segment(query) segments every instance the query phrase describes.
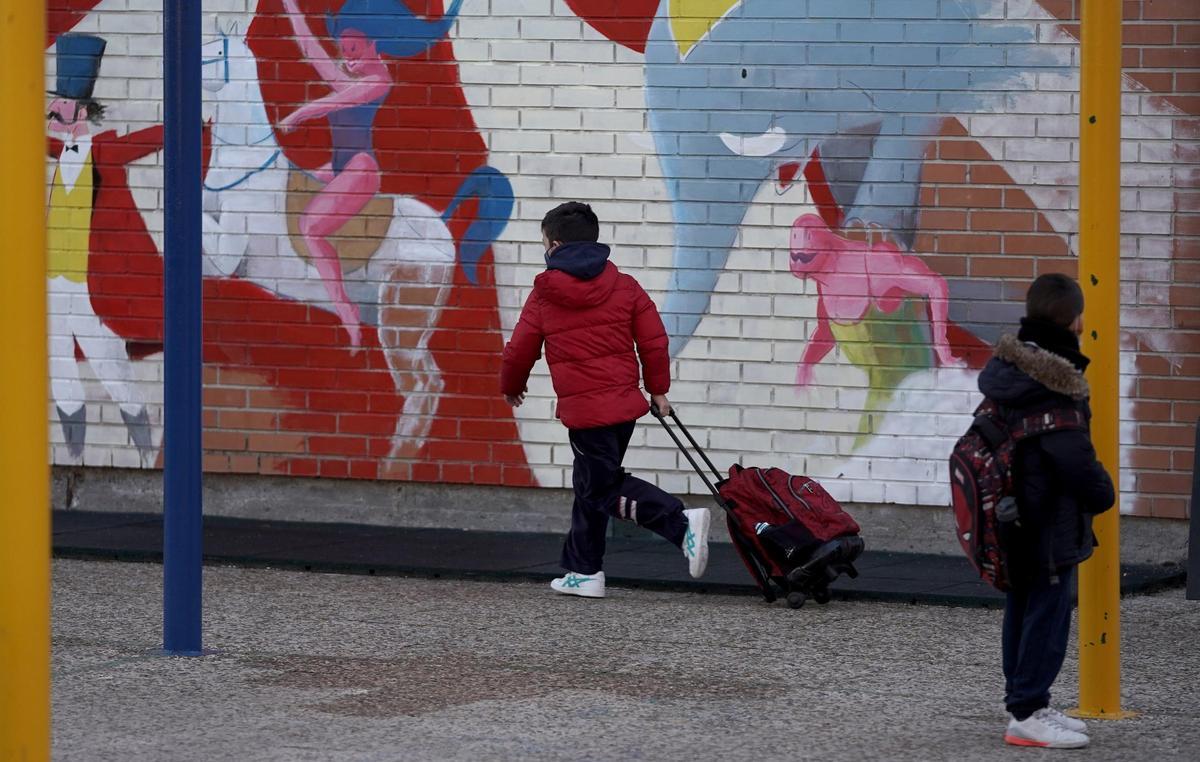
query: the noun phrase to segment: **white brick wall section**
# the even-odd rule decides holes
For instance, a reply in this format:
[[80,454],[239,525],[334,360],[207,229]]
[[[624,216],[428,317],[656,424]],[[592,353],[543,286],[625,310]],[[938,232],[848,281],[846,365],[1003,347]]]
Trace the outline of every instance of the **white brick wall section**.
[[[801,177],[782,195],[767,182],[748,215],[706,315],[685,351],[673,361],[677,380],[671,395],[704,443],[720,447],[722,469],[732,459],[787,463],[830,480],[838,494],[862,502],[945,503],[944,460],[979,396],[941,371],[915,374],[893,395],[890,412],[876,412],[865,446],[858,435],[868,376],[836,350],[817,367],[812,387],[795,389],[796,365],[816,323],[816,285],[794,278],[787,269],[788,228],[798,215],[813,211]],[[577,17],[563,0],[467,0],[451,35],[471,113],[491,153],[488,163],[509,175],[518,202],[496,252],[502,326],[510,330],[534,276],[543,267],[536,223],[548,208],[569,197],[594,203],[619,266],[639,278],[661,306],[670,271],[674,236],[669,200],[647,122],[643,57],[607,40]],[[1178,114],[1131,82],[1123,99],[1123,302],[1123,325],[1130,332],[1168,332],[1175,191],[1199,181],[1196,144],[1172,139]],[[1037,74],[1029,91],[1008,92],[1004,114],[966,115],[960,119],[1031,196],[1055,226],[1075,243],[1076,198],[1062,188],[1073,182],[1078,150],[1078,78]],[[161,7],[153,0],[106,0],[75,31],[100,33],[109,41],[96,93],[110,107],[105,126],[121,132],[161,122]],[[531,378],[529,401],[518,413],[521,434],[536,479],[545,486],[569,485],[570,453],[557,420],[545,364]],[[646,418],[637,434],[639,461],[661,485],[678,491],[704,489],[653,421]],[[137,465],[115,405],[107,404],[84,458],[88,464]],[[130,182],[148,225],[161,241],[162,157],[155,154],[130,169]],[[1073,45],[1034,0],[993,3],[995,17],[1043,19],[1038,32],[1044,44]],[[258,0],[204,0],[206,14],[254,13]],[[138,365],[147,375],[147,395],[161,405],[161,358]],[[280,213],[279,199],[266,197],[247,223],[250,228]],[[847,22],[839,32],[843,44],[877,33],[867,23]],[[912,54],[936,51],[936,44],[913,43]],[[905,29],[919,37],[921,21],[916,17]],[[64,447],[54,446],[55,462],[67,462]],[[991,22],[979,22],[974,33],[985,36]],[[848,3],[844,10],[869,9],[869,3]],[[49,57],[47,82],[53,86],[54,61]],[[103,400],[104,391],[92,383],[89,393]]]

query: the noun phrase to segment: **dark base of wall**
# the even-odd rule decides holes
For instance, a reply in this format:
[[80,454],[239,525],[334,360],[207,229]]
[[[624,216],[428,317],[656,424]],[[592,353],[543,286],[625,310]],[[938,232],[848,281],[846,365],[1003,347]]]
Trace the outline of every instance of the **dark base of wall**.
[[[204,511],[208,515],[263,519],[479,530],[561,533],[568,529],[572,497],[570,490],[484,486],[216,474],[205,476]],[[162,472],[132,469],[54,467],[52,502],[55,509],[153,513],[162,511]],[[920,506],[850,504],[846,506],[861,524],[869,549],[954,555],[959,553],[950,510]],[[1184,563],[1187,557],[1188,522],[1127,516],[1122,518],[1122,562],[1129,564]],[[614,534],[627,535],[641,530],[621,522],[614,522]],[[715,522],[715,541],[728,541],[723,520]],[[711,505],[709,497],[694,495],[685,501],[692,505]]]

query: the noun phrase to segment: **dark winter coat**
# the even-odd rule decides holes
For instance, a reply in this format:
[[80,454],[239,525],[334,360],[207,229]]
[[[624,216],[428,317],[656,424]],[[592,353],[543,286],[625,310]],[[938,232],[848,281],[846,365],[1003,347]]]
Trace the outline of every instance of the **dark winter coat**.
[[543,343],[553,385],[558,398],[557,415],[569,429],[593,428],[632,421],[649,412],[649,403],[639,387],[642,376],[649,394],[667,394],[670,386],[667,332],[654,304],[634,277],[621,273],[609,260],[609,247],[599,243],[577,242],[560,245],[547,258],[547,270],[538,275],[509,342],[504,348],[501,375],[501,393],[516,396],[524,391],[532,367],[540,356]]
[[[1116,501],[1112,481],[1097,457],[1088,430],[1053,431],[1019,443],[1014,460],[1014,474],[1021,525],[1006,542],[1011,570],[1016,581],[1080,563],[1092,555],[1095,539],[1091,526],[1092,516],[1108,510]],[[987,397],[999,403],[1011,426],[1027,415],[1070,406],[1082,412],[1090,423],[1089,388],[1083,374],[1068,359],[1007,334],[998,343],[995,354],[979,376],[979,390]]]

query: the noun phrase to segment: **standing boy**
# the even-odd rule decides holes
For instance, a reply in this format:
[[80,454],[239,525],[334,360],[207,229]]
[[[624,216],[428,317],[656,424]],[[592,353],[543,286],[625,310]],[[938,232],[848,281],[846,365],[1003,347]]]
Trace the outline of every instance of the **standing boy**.
[[610,247],[599,243],[599,220],[588,204],[567,202],[546,213],[541,225],[547,268],[537,279],[503,355],[500,390],[514,408],[523,402],[528,376],[545,343],[546,356],[558,401],[557,415],[566,427],[574,456],[573,484],[575,492],[571,527],[560,560],[567,573],[550,584],[556,592],[587,597],[604,597],[605,581],[602,565],[609,516],[631,521],[660,535],[683,550],[692,577],[701,577],[707,564],[710,514],[706,508],[685,510],[681,501],[651,484],[629,475],[620,467],[637,420],[651,409],[640,388],[640,376],[659,415],[670,411],[668,336],[654,304],[634,278],[621,272],[609,261]]
[[[1115,502],[1113,483],[1096,456],[1087,427],[1053,431],[1019,442],[1014,458],[1013,475],[1019,514],[1017,526],[1003,536],[1012,586],[1007,594],[1003,632],[1003,667],[1006,683],[1006,707],[1011,717],[1004,740],[1011,745],[1077,749],[1088,744],[1085,724],[1050,707],[1050,689],[1064,661],[1070,628],[1075,567],[1091,555],[1096,541],[1091,528],[1092,516],[1109,509]],[[1083,330],[1084,295],[1075,281],[1060,273],[1040,276],[1027,292],[1026,311],[1018,336],[1004,335],[978,380],[981,393],[1000,404],[1011,426],[1033,414],[1077,410],[1090,422],[1089,389],[1083,373],[1090,360],[1080,352],[1079,336]]]

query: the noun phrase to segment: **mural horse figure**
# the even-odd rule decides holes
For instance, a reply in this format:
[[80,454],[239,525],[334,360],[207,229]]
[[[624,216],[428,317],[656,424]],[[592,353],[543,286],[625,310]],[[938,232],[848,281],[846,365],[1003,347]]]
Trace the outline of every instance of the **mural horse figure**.
[[[470,281],[475,282],[477,262],[506,224],[512,207],[511,185],[501,173],[485,166],[466,178],[459,193],[443,215],[415,197],[380,195],[354,221],[356,237],[345,236],[338,241],[346,292],[359,306],[364,322],[374,324],[397,391],[405,398],[390,457],[415,458],[428,433],[445,383],[429,344],[452,286],[457,247],[446,222],[455,209],[470,197],[479,199],[477,217],[464,234],[459,258]],[[203,47],[203,84],[212,114],[212,151],[203,191],[203,243],[205,275],[241,277],[281,296],[333,311],[325,286],[294,226],[309,178],[284,157],[264,105],[258,80],[256,58],[234,26],[218,26],[218,36]]]

